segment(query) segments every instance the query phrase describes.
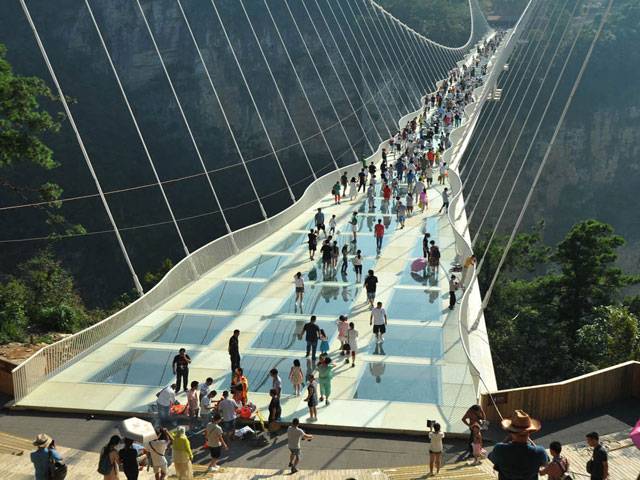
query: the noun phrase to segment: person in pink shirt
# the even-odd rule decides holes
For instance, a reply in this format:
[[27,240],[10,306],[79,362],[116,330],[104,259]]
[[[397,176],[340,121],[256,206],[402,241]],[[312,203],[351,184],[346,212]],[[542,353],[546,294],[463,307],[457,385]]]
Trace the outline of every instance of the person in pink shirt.
[[379,254],[381,250],[385,229],[384,225],[382,223],[382,219],[378,219],[378,223],[375,225],[374,229],[374,233],[376,240],[376,245],[377,253]]

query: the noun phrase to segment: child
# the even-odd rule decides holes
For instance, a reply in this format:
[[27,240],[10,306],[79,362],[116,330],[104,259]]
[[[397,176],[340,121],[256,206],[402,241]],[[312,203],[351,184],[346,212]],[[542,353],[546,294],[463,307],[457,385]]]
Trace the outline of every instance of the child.
[[332,215],[331,219],[329,221],[329,234],[331,235],[335,234],[337,222],[336,217],[336,215]]
[[329,345],[328,338],[324,330],[320,328],[319,338],[321,341],[320,346],[320,350],[321,354],[326,354],[329,350]]
[[482,435],[480,429],[480,425],[477,423],[473,423],[471,427],[472,434],[473,438],[472,442],[472,446],[474,461],[474,465],[481,463],[481,459],[484,455],[486,453],[482,446]]
[[318,402],[317,389],[317,382],[316,382],[313,374],[309,374],[308,377],[307,396],[304,401],[307,403],[309,410],[310,421],[317,421],[317,406]]
[[[355,361],[357,349],[357,339],[360,333],[356,330],[353,322],[349,322],[349,329],[347,332],[347,343],[351,352],[352,362],[352,367],[355,367]],[[348,357],[344,363],[349,363]]]
[[433,475],[434,465],[436,469],[436,474],[438,474],[440,469],[441,461],[441,457],[443,449],[443,443],[444,433],[440,431],[442,426],[436,422],[431,427],[433,430],[429,432],[430,445],[429,449],[430,457],[430,475]]
[[349,327],[347,321],[347,317],[341,314],[339,318],[336,322],[337,327],[338,331],[338,339],[340,343],[341,349],[341,356],[345,356],[345,351],[344,347],[347,342],[347,332]]
[[280,396],[276,389],[271,389],[269,393],[271,398],[269,406],[268,424],[280,420],[281,415],[281,411]]
[[292,366],[290,371],[289,378],[293,386],[294,390],[294,396],[300,396],[301,392],[301,388],[303,383],[304,375],[299,360],[295,359]]

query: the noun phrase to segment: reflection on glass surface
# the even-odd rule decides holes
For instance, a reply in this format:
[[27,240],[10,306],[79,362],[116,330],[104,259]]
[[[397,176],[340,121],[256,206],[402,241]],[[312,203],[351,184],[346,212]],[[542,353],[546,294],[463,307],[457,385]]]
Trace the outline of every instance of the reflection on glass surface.
[[[249,383],[249,392],[248,397],[251,402],[251,392],[269,393],[272,386],[272,380],[269,373],[272,368],[276,368],[282,380],[282,395],[290,395],[294,393],[291,383],[288,378],[290,370],[293,365],[294,358],[287,358],[272,356],[249,355],[242,356],[241,366]],[[229,388],[231,381],[231,374],[229,373],[217,379],[216,390],[219,392]],[[305,358],[299,358],[302,367],[305,371]]]
[[440,367],[432,365],[415,365],[395,364],[380,362],[366,362],[366,367],[360,379],[353,398],[358,399],[440,404],[441,398],[440,387],[441,383]]
[[180,313],[175,315],[165,322],[144,338],[144,341],[153,342],[184,344],[195,344],[202,345],[209,344],[234,318],[230,316],[219,316],[192,314],[184,314]]
[[387,326],[387,332],[384,336],[384,343],[376,343],[373,338],[367,347],[367,352],[376,355],[402,356],[417,357],[441,358],[443,353],[442,338],[442,328],[423,326],[412,326],[391,324]]
[[[169,384],[174,377],[172,366],[173,357],[177,354],[177,350],[173,351],[149,350],[135,349],[128,352],[98,372],[87,381],[97,383],[156,386],[163,386]],[[193,360],[195,355],[187,351]]]
[[246,266],[237,271],[232,277],[257,278],[269,278],[280,268],[287,263],[290,258],[289,256],[277,255],[271,255],[268,254],[264,255],[260,255],[260,257]]
[[419,289],[409,289],[395,288],[386,308],[389,318],[395,320],[404,320],[435,321],[440,319],[442,308],[442,303],[439,297],[439,292],[432,292]]
[[296,310],[295,301],[295,294],[292,294],[280,309],[279,313],[294,313],[313,314],[321,316],[327,316],[336,317],[342,314],[348,314],[354,299],[358,294],[360,289],[359,286],[347,285],[342,286],[338,285],[321,285],[323,286],[312,285],[311,287],[307,287],[305,293],[302,312]]
[[[304,319],[298,320],[272,318],[268,322],[260,334],[253,342],[252,348],[277,349],[306,351],[306,342],[304,338],[303,329],[304,325],[308,320]],[[324,330],[329,340],[330,346],[337,328],[334,321],[321,320],[317,320],[316,323],[320,329]],[[319,351],[319,342],[318,344],[318,353]]]
[[219,310],[240,311],[264,288],[265,283],[229,281],[224,281],[198,298],[190,304],[188,308],[208,310]]
[[407,265],[403,271],[398,285],[422,285],[426,287],[438,287],[438,278],[434,273],[430,273],[428,269],[426,268],[418,272],[411,271],[411,262],[408,262]]
[[307,246],[307,238],[306,233],[292,233],[273,247],[267,247],[269,251],[285,253],[290,253],[295,251],[299,248],[302,248],[302,245]]

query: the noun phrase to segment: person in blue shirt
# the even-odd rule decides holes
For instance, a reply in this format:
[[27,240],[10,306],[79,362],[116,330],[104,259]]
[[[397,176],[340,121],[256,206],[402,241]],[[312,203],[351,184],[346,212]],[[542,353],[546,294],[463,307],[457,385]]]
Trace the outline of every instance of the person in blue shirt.
[[541,426],[539,421],[530,417],[527,413],[521,410],[515,410],[511,418],[502,420],[501,424],[503,429],[510,433],[511,442],[497,443],[488,458],[494,465],[494,469],[498,471],[498,480],[538,480],[538,471],[549,463],[549,458],[543,446],[536,446],[530,439],[530,433],[540,430]]
[[46,434],[40,433],[32,444],[37,447],[37,450],[31,453],[31,460],[34,465],[35,473],[35,480],[46,480],[49,478],[48,473],[50,463],[49,459],[50,455],[53,461],[62,462],[62,457],[55,449],[52,438]]

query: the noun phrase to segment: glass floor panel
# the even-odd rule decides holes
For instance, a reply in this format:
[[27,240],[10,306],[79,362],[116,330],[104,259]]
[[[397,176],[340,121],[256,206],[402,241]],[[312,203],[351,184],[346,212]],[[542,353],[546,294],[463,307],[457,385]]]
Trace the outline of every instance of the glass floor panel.
[[260,257],[246,266],[239,270],[231,276],[233,277],[254,278],[271,278],[277,270],[281,268],[289,261],[290,257],[281,255],[272,255],[266,254],[264,255],[260,255]]
[[395,288],[386,309],[389,319],[398,320],[433,321],[440,319],[443,307],[439,291],[427,292],[420,289],[407,289]]
[[[272,318],[268,322],[260,334],[253,342],[252,348],[275,349],[302,351],[306,351],[306,343],[303,333],[303,327],[308,320],[292,320],[288,319]],[[334,321],[321,320],[317,320],[316,324],[325,332],[328,337],[330,345],[338,328]],[[319,342],[318,344],[318,353],[319,351]]]
[[396,402],[407,402],[441,404],[441,375],[440,366],[428,365],[389,364],[382,362],[366,362],[365,370],[360,379],[353,399],[378,400]]
[[[174,377],[172,366],[173,357],[178,353],[176,351],[133,349],[102,369],[90,378],[88,382],[99,383],[154,386],[163,386],[171,382]],[[194,355],[190,353],[190,357],[194,360]]]
[[[349,256],[349,264],[345,276],[341,272],[342,258],[340,257],[336,273],[328,273],[325,275],[322,270],[322,264],[320,263],[309,264],[306,268],[301,271],[305,280],[314,281],[330,281],[351,282],[355,281],[355,272],[352,260],[353,256]],[[363,257],[362,262],[363,269],[362,280],[363,282],[369,269],[374,269],[377,259],[370,257],[367,258]]]
[[323,316],[337,317],[342,314],[348,314],[355,297],[359,294],[360,288],[352,285],[342,286],[330,286],[324,285],[307,287],[305,293],[302,312],[295,308],[295,294],[292,294],[280,309],[279,313],[283,314],[288,313],[294,313],[313,314]]
[[188,308],[208,310],[221,310],[240,311],[264,288],[265,283],[244,282],[234,281],[224,281],[198,298],[190,304]]
[[161,325],[154,331],[144,338],[144,341],[153,342],[206,345],[210,343],[220,332],[225,329],[234,318],[230,316],[220,316],[179,313],[175,315]]
[[[360,233],[369,234],[373,235],[375,225],[377,224],[378,219],[381,219],[383,224],[385,227],[385,235],[389,232],[395,231],[400,226],[396,221],[396,214],[372,215],[359,215],[359,221],[357,225],[357,232]],[[339,226],[339,231],[344,234],[352,235],[352,225],[349,223],[345,223]]]
[[293,233],[288,236],[273,247],[267,249],[273,252],[288,253],[292,253],[300,248],[304,245],[306,250],[308,245],[307,243],[307,237],[306,233]]
[[384,343],[377,343],[372,338],[367,347],[367,352],[373,355],[405,356],[414,357],[425,357],[435,359],[440,359],[443,354],[442,328],[423,326],[415,326],[397,325],[393,324],[387,326],[387,332],[384,336]]
[[[290,395],[294,393],[292,385],[288,377],[294,358],[290,357],[285,358],[276,356],[242,355],[241,364],[244,374],[247,378],[249,383],[249,401],[251,401],[251,393],[255,392],[268,393],[272,386],[272,380],[269,373],[272,368],[276,368],[282,380],[282,395]],[[219,392],[229,388],[231,383],[231,372],[221,377],[216,378],[216,390]],[[301,365],[306,376],[307,371],[312,366],[309,361],[309,368],[306,367],[305,359],[300,359]]]

